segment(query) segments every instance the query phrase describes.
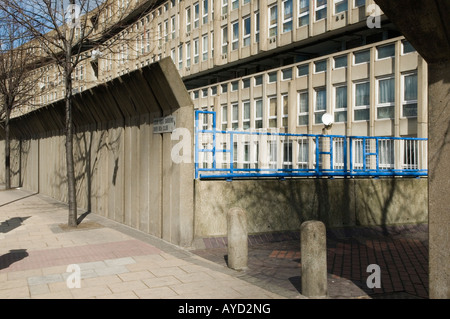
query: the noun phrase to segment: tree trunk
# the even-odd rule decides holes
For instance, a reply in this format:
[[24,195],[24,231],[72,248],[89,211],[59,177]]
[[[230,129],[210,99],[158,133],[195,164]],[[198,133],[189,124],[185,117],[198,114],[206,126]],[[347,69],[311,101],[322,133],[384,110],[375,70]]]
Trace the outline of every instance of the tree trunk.
[[76,184],[74,168],[73,143],[73,132],[72,109],[72,81],[69,75],[66,79],[66,94],[65,101],[66,107],[65,112],[66,117],[65,121],[66,127],[66,160],[67,172],[68,194],[68,203],[69,207],[68,222],[68,227],[77,227],[78,223],[77,218],[77,209],[76,188]]
[[9,124],[10,114],[10,108],[7,104],[6,106],[5,123],[5,189],[9,189],[11,188],[10,159],[10,128]]

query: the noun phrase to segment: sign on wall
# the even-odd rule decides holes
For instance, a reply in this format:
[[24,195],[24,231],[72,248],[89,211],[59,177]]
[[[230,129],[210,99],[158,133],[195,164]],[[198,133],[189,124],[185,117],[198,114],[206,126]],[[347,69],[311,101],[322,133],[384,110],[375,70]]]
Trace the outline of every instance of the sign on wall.
[[164,117],[160,118],[155,118],[153,122],[153,132],[154,134],[165,133],[170,133],[174,131],[176,127],[176,119],[174,115]]

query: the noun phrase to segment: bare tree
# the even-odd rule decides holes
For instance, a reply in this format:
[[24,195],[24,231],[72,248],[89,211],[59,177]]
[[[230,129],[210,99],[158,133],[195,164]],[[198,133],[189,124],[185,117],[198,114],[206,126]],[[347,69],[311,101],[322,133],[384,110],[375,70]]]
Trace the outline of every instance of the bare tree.
[[41,60],[57,66],[62,75],[65,109],[66,164],[67,170],[68,202],[69,209],[68,220],[68,227],[74,227],[78,226],[77,215],[76,182],[74,164],[73,146],[74,128],[72,119],[74,74],[79,66],[88,58],[92,62],[96,60],[99,52],[112,52],[124,46],[117,43],[123,41],[129,42],[134,40],[129,37],[113,36],[125,29],[130,19],[136,20],[136,12],[144,12],[150,8],[155,1],[144,1],[140,6],[146,6],[145,10],[137,10],[129,5],[130,1],[94,0],[0,0],[0,5],[14,20],[31,33],[33,39],[40,47]]
[[0,98],[1,102],[0,107],[0,120],[3,126],[5,137],[5,189],[11,188],[10,142],[10,120],[13,109],[17,106],[23,106],[27,104],[31,101],[35,82],[31,80],[30,74],[30,70],[35,69],[32,45],[29,32],[15,21],[8,18],[4,12],[0,12]]

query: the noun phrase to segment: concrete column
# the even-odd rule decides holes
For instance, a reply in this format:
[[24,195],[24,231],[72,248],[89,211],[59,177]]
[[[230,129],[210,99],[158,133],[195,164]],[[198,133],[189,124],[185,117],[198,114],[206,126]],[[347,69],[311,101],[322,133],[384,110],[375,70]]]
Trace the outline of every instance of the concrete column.
[[429,64],[429,76],[428,80],[429,86],[429,107],[428,112],[429,118],[428,145],[429,177],[428,181],[429,211],[429,275],[430,299],[450,299],[450,218],[448,198],[450,182],[449,183],[450,167],[447,162],[450,155],[449,131],[450,129],[450,101],[448,97],[450,90],[450,61],[443,63],[437,63]]
[[235,207],[229,210],[227,214],[227,225],[228,247],[228,266],[233,269],[237,270],[241,270],[247,268],[248,256],[248,235],[246,213],[242,208]]
[[327,296],[327,270],[326,231],[324,223],[320,221],[307,221],[301,224],[301,263],[302,267],[301,274],[301,280],[302,294],[307,297],[318,298],[323,298]]

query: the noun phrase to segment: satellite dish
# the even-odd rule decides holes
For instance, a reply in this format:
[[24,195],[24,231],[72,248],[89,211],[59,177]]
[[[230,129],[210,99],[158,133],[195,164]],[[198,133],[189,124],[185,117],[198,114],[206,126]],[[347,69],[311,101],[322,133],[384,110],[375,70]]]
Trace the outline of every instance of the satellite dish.
[[322,123],[326,126],[331,126],[329,125],[333,124],[333,117],[332,115],[328,113],[324,113],[322,116]]

